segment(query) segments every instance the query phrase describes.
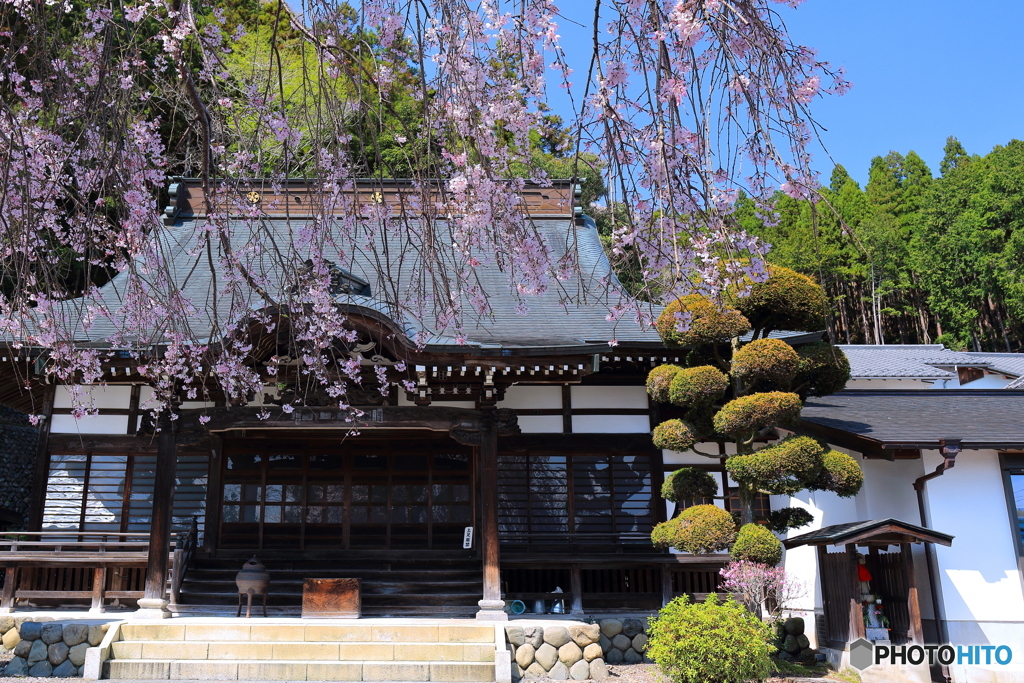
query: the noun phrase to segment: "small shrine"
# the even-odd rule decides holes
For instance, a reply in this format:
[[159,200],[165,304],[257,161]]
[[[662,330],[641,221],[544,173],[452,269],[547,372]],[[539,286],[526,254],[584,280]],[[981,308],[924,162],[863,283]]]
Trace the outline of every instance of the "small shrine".
[[[924,640],[911,545],[918,543],[934,543],[950,547],[953,536],[890,518],[832,525],[788,539],[783,542],[787,549],[808,545],[816,547],[822,591],[826,641],[823,646],[841,650],[862,637],[874,642],[912,643],[923,644]],[[828,546],[844,546],[843,552],[828,552]]]

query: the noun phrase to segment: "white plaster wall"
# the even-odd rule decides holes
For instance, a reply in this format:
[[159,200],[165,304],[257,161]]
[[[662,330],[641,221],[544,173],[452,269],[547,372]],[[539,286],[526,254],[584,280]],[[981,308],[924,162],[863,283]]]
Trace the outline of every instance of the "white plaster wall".
[[650,433],[650,421],[648,415],[573,415],[572,420],[572,429],[574,433]]
[[562,409],[562,390],[560,386],[544,386],[512,385],[506,390],[504,399],[497,403],[498,407],[516,409],[531,409],[535,410],[548,409]]
[[648,409],[648,397],[644,386],[571,386],[571,404],[573,409],[629,408],[634,409]]
[[[81,385],[80,400],[88,407],[93,407],[101,409],[126,409],[130,408],[131,386],[123,385],[111,385],[107,386],[95,385]],[[62,385],[56,387],[54,398],[54,408],[73,408],[70,387]]]
[[114,434],[123,435],[127,433],[128,415],[109,415],[87,416],[77,420],[72,415],[54,415],[52,419],[51,433],[108,434]]
[[[690,465],[718,465],[720,461],[716,458],[711,458],[697,454],[691,451],[680,452],[663,449],[663,462],[668,465],[677,465],[681,466]],[[713,453],[717,454],[719,447],[717,443],[702,443],[697,445],[697,448],[706,453]]]
[[563,433],[563,420],[562,416],[518,416],[518,422],[522,433]]
[[[935,551],[938,564],[946,619],[951,622],[1016,622],[1024,627],[1024,600],[1013,537],[1016,530],[1011,527],[1003,480],[996,451],[967,450],[957,456],[955,468],[926,483],[926,503],[933,529],[955,536],[951,548],[937,546]],[[942,462],[937,451],[924,451],[924,470],[931,471]],[[1017,646],[1024,655],[1024,630],[1019,628]]]

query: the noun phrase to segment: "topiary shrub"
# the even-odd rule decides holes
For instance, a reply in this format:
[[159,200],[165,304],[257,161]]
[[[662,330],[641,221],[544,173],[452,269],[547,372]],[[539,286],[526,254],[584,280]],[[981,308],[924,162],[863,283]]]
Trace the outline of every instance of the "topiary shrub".
[[715,431],[722,434],[745,435],[766,427],[782,426],[794,423],[799,416],[802,404],[797,394],[782,392],[764,392],[741,397],[728,402],[715,416],[713,420]]
[[750,485],[754,489],[775,495],[787,495],[795,493],[805,488],[818,477],[822,466],[822,456],[825,450],[814,438],[803,436],[790,436],[777,444],[760,449],[750,454],[734,456],[726,460],[726,469],[734,480]]
[[683,369],[680,366],[670,365],[661,365],[652,369],[647,377],[646,388],[648,395],[655,401],[661,403],[667,403],[670,401],[669,394],[669,388],[676,375]]
[[691,426],[681,420],[673,419],[664,422],[655,427],[653,434],[653,443],[658,448],[676,451],[685,451],[691,448],[698,441],[698,435]]
[[718,494],[718,484],[713,475],[702,469],[687,467],[672,472],[665,480],[662,486],[661,495],[666,500],[677,503],[681,501],[710,498]]
[[810,512],[803,508],[795,507],[787,507],[772,511],[768,514],[768,524],[770,529],[775,532],[780,533],[784,532],[790,529],[796,529],[805,526],[813,521],[813,516]]
[[771,644],[773,636],[770,626],[762,622],[743,606],[730,598],[720,602],[717,595],[711,593],[703,603],[690,603],[687,595],[673,599],[650,622],[646,654],[657,663],[667,678],[674,683],[738,683],[755,680],[762,681],[770,675],[772,666],[771,655],[775,648]]
[[711,504],[693,506],[686,509],[678,516],[666,522],[660,523],[654,527],[651,536],[653,544],[659,547],[673,547],[683,551],[695,554],[704,554],[726,549],[737,538],[735,525],[732,515],[723,509]]
[[701,366],[682,369],[676,373],[671,382],[669,390],[669,401],[674,405],[682,407],[692,406],[696,407],[709,405],[722,398],[729,386],[728,376],[713,366]]
[[754,330],[819,331],[825,329],[828,306],[824,290],[809,277],[780,266],[771,266],[769,270],[770,276],[765,282],[751,284],[747,297],[736,297],[734,305],[746,318]]
[[778,538],[767,528],[759,524],[745,524],[740,529],[735,542],[730,551],[730,556],[735,560],[746,560],[772,566],[778,565],[782,558],[782,545]]
[[761,384],[766,383],[776,388],[787,388],[799,368],[800,358],[795,350],[787,343],[778,339],[758,339],[745,345],[733,354],[731,370],[733,375],[750,384]]
[[[694,294],[682,297],[668,304],[657,321],[656,328],[662,338],[668,346],[687,346],[727,341],[733,337],[741,335],[750,329],[750,325],[746,318],[738,311],[733,309],[723,309],[702,295]],[[681,321],[677,318],[677,314],[684,317],[690,315],[689,328],[684,333],[678,330]]]
[[847,358],[842,350],[826,342],[818,342],[800,347],[797,351],[799,358],[799,367],[791,385],[802,398],[813,396],[819,397],[833,394],[843,389],[850,378],[850,366]]
[[825,490],[834,492],[841,497],[853,497],[859,492],[863,484],[863,471],[854,458],[838,451],[830,450],[822,454],[822,466],[818,477],[808,488],[812,490]]

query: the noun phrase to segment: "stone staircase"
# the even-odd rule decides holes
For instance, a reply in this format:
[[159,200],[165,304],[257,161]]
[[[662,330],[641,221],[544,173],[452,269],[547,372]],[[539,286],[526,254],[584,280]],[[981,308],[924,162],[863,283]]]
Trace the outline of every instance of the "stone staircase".
[[323,620],[271,620],[248,623],[230,620],[175,619],[158,623],[123,623],[110,644],[109,658],[103,667],[103,678],[137,680],[374,681],[496,682],[495,654],[497,634],[501,633],[501,645],[504,650],[504,632],[494,626],[447,620],[365,620],[345,624]]

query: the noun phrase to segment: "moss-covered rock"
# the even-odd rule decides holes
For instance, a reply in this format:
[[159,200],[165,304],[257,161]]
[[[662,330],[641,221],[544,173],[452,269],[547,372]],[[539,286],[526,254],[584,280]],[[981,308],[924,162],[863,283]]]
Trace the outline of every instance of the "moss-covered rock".
[[830,395],[843,389],[850,378],[850,365],[845,353],[840,349],[827,342],[822,341],[802,346],[797,351],[800,363],[793,379],[792,386],[803,399],[812,396],[818,397]]
[[[702,295],[694,294],[682,297],[670,303],[661,314],[656,324],[656,328],[667,345],[680,347],[723,342],[747,332],[750,328],[750,323],[740,312],[732,308],[723,308]],[[685,331],[679,331],[680,324],[689,318],[689,328]]]
[[780,266],[771,266],[769,270],[770,276],[765,282],[751,284],[748,296],[735,298],[733,304],[749,322],[754,330],[820,331],[826,328],[827,299],[823,289],[810,277]]
[[713,366],[701,366],[681,369],[674,375],[669,388],[669,401],[674,405],[682,407],[697,407],[710,405],[723,397],[729,385],[728,377],[722,372]]
[[697,505],[686,509],[676,518],[656,525],[651,536],[653,544],[660,547],[674,547],[689,553],[702,554],[724,550],[737,538],[735,523],[731,514],[715,505]]
[[653,431],[653,443],[658,448],[676,451],[685,451],[691,448],[698,441],[698,435],[692,426],[681,420],[673,419],[661,423]]
[[665,479],[661,491],[662,497],[672,502],[688,501],[710,498],[718,494],[718,484],[714,476],[705,470],[691,467],[686,467],[673,472]]
[[731,549],[730,554],[733,560],[746,560],[772,566],[777,565],[782,559],[782,545],[778,538],[767,528],[759,524],[747,524],[742,526]]
[[794,423],[799,416],[802,406],[800,399],[796,394],[785,392],[764,392],[741,397],[728,402],[715,416],[713,422],[715,431],[723,434],[744,435],[766,427],[783,426]]
[[797,372],[800,360],[796,351],[787,343],[779,339],[758,339],[743,346],[733,355],[731,369],[732,375],[751,385],[767,385],[771,388],[787,388]]
[[655,401],[661,403],[668,403],[670,399],[669,387],[676,376],[683,368],[676,365],[667,364],[658,366],[652,369],[648,375],[646,383],[646,389],[649,396]]

